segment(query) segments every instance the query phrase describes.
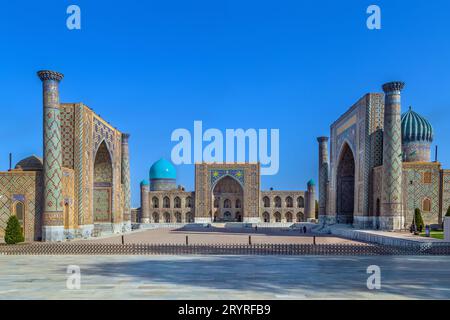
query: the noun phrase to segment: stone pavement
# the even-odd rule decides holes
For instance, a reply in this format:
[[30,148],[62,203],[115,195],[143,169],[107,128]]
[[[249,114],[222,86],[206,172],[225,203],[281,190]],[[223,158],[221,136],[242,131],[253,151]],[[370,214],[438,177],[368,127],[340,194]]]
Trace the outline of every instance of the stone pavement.
[[[350,299],[450,299],[450,257],[383,256],[379,257],[321,257],[313,256],[291,257],[268,256],[78,256],[0,256],[0,299],[198,299]],[[66,290],[67,265],[78,265],[81,269],[81,290]],[[372,291],[367,289],[366,283],[368,276],[366,270],[369,265],[378,265],[381,269],[381,290]]]
[[[267,230],[260,228],[256,231],[251,229],[235,228],[220,228],[185,227],[181,228],[165,228],[134,231],[125,235],[124,238],[126,243],[144,243],[159,244],[163,243],[170,244],[185,244],[186,240],[186,236],[188,236],[190,244],[247,244],[251,235],[252,244],[309,244],[313,243],[313,238],[311,234],[304,234],[297,230]],[[341,238],[330,235],[316,235],[316,244],[331,244],[329,243],[341,244],[360,243],[355,241]],[[103,243],[121,243],[121,235],[111,235],[113,236],[102,237],[97,239],[81,240],[74,240],[77,241]]]

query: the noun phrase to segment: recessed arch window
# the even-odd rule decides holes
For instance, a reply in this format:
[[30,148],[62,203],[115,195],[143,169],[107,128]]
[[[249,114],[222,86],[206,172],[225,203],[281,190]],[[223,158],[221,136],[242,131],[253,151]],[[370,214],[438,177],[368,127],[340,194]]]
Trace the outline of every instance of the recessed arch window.
[[14,211],[17,218],[22,228],[22,231],[23,233],[25,214],[25,207],[23,202],[19,201],[15,203],[14,207]]
[[153,197],[152,200],[152,204],[153,208],[159,208],[159,199],[157,197]]
[[281,214],[278,212],[277,212],[274,214],[275,222],[280,223],[281,221]]
[[168,197],[164,197],[163,202],[163,208],[170,208],[170,198]]
[[235,208],[241,208],[242,204],[241,205],[241,200],[239,199],[237,199],[235,204]]
[[424,172],[423,175],[423,183],[427,184],[431,184],[432,182],[432,173],[430,172]]
[[297,198],[297,207],[300,208],[304,208],[305,204],[304,206],[304,198],[301,196]]
[[287,212],[285,215],[286,222],[293,222],[293,217],[291,212]]
[[292,197],[288,196],[285,200],[286,207],[291,208],[293,207],[293,201]]
[[192,208],[192,197],[188,197],[186,198],[185,207],[188,208]]
[[179,197],[175,197],[174,202],[174,207],[177,208],[181,208],[181,199]]
[[268,208],[269,206],[270,208],[270,201],[269,197],[265,196],[263,199],[263,203],[264,207]]
[[224,208],[231,208],[231,200],[227,199],[225,199],[224,204]]
[[429,198],[425,198],[422,203],[422,211],[425,212],[431,212],[431,200]]
[[154,212],[153,215],[153,222],[155,223],[159,223],[159,214],[156,212]]
[[281,208],[281,199],[278,195],[277,197],[275,197],[274,201],[275,203],[275,207],[280,208]]

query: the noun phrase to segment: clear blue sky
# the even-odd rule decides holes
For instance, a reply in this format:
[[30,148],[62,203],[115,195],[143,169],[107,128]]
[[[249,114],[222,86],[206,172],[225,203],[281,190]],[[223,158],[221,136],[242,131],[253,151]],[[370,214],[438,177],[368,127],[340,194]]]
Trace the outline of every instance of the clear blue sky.
[[[170,140],[171,132],[178,127],[192,129],[194,120],[202,120],[205,128],[280,128],[280,170],[277,176],[262,177],[262,189],[305,189],[306,181],[317,176],[317,136],[329,134],[329,125],[366,92],[379,92],[382,84],[393,79],[407,82],[403,95],[403,111],[410,105],[428,118],[435,128],[435,143],[440,146],[439,159],[450,168],[450,145],[448,141],[450,130],[450,4],[449,0],[413,1],[388,0],[324,1],[300,1],[184,0],[114,1],[60,0],[55,1],[2,1],[0,8],[0,108],[1,112],[0,169],[8,169],[8,152],[13,152],[16,161],[30,154],[42,155],[42,108],[41,85],[35,74],[37,70],[48,68],[66,74],[61,86],[61,101],[66,102],[83,102],[120,129],[130,133],[132,190],[134,207],[139,205],[139,181],[147,177],[150,165],[161,157],[169,158],[173,144]],[[66,28],[66,8],[71,4],[80,5],[82,12],[82,30],[72,32]],[[380,5],[382,12],[382,31],[371,31],[366,28],[366,9],[371,4]],[[182,166],[178,169],[178,182],[192,191],[194,183],[193,166]]]

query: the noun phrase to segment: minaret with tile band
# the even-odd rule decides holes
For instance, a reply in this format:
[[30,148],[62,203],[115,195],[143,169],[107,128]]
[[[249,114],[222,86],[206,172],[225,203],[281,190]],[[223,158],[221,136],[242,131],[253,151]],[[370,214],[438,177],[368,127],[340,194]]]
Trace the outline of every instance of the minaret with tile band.
[[48,70],[44,70],[37,73],[43,84],[43,130],[44,134],[43,139],[43,147],[44,151],[43,164],[43,182],[44,186],[42,228],[42,241],[62,241],[64,238],[64,227],[62,183],[62,177],[63,173],[62,166],[62,152],[61,129],[60,107],[59,94],[59,84],[64,76],[60,73]]
[[383,85],[383,90],[385,94],[384,120],[383,141],[383,156],[381,214],[380,221],[380,228],[387,230],[398,230],[403,228],[404,224],[402,210],[402,146],[401,125],[401,91],[404,87],[404,82],[391,82]]
[[124,201],[123,217],[124,227],[124,231],[131,231],[131,197],[130,174],[130,169],[129,146],[129,139],[130,135],[126,133],[122,133],[121,150],[121,182],[123,187]]
[[318,137],[317,140],[319,144],[319,219],[326,219],[327,211],[327,203],[328,199],[327,198],[328,192],[327,188],[328,182],[328,170],[329,166],[328,159],[328,143],[329,137]]

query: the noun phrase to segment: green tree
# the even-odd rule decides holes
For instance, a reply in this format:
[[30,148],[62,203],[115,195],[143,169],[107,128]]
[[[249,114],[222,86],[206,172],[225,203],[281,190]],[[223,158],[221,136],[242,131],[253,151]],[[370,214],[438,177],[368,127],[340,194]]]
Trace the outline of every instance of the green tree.
[[415,224],[417,229],[417,231],[422,232],[424,228],[424,223],[422,217],[421,212],[419,208],[417,208],[415,209],[414,220]]
[[445,216],[448,217],[450,217],[450,205],[448,208]]
[[5,231],[5,242],[8,244],[14,244],[22,242],[24,242],[24,237],[22,232],[22,228],[19,221],[15,215],[12,215],[8,220],[7,225]]

